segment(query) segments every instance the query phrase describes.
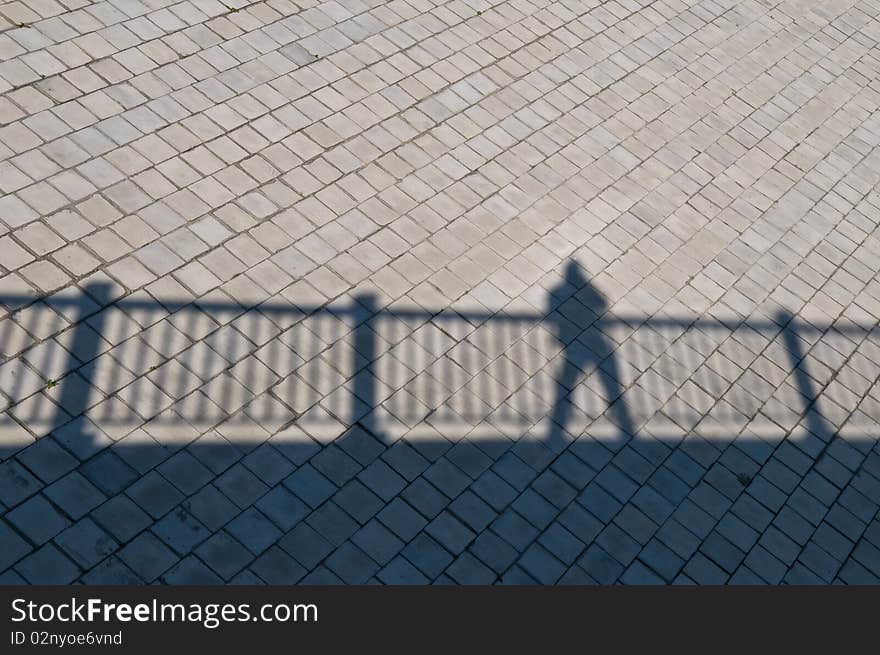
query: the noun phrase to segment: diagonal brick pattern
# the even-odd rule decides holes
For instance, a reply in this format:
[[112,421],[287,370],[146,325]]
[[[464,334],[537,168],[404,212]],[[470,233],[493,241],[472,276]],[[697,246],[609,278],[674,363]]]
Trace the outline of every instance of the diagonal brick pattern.
[[880,56],[880,3],[876,0],[503,0],[302,0],[109,0],[0,2],[0,580],[4,583],[463,584],[880,583]]

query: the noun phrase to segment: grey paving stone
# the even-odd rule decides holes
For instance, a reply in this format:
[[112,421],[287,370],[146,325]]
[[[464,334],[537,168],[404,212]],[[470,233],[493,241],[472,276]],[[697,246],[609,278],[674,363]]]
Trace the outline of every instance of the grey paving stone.
[[811,540],[836,559],[841,562],[846,561],[853,547],[854,543],[842,535],[828,524],[823,522],[817,529]]
[[495,517],[496,513],[491,507],[484,502],[477,496],[469,491],[465,491],[449,505],[449,509],[472,530],[478,533],[484,530]]
[[15,460],[8,460],[0,464],[0,501],[7,507],[13,507],[26,498],[39,491],[42,487],[41,482]]
[[659,526],[641,512],[632,504],[628,504],[614,517],[614,523],[621,528],[631,537],[641,544],[645,544],[657,530]]
[[300,468],[284,480],[284,485],[313,508],[319,505],[336,491],[336,487],[309,464]]
[[594,516],[576,504],[572,504],[561,513],[558,520],[567,530],[584,543],[591,543],[603,528],[603,524]]
[[736,500],[731,509],[732,514],[737,517],[749,526],[756,531],[763,531],[769,524],[773,517],[772,513],[751,496],[747,494],[743,494]]
[[399,441],[393,445],[382,455],[382,459],[387,463],[400,475],[410,482],[414,481],[429,465],[429,462],[412,447],[405,443]]
[[387,502],[396,496],[406,485],[405,479],[400,476],[384,462],[380,460],[374,460],[371,464],[364,469],[358,476],[358,480],[374,493]]
[[340,447],[353,458],[359,462],[362,466],[366,467],[386,449],[372,434],[356,425],[344,435],[340,440]]
[[814,527],[798,513],[786,506],[777,515],[772,524],[798,544],[803,545],[805,544],[814,531]]
[[19,453],[17,457],[29,470],[38,476],[44,483],[51,483],[77,467],[79,462],[59,445],[54,439],[44,439],[37,441]]
[[631,501],[634,506],[650,520],[660,526],[671,515],[676,507],[668,500],[648,486],[642,486],[636,493]]
[[220,491],[240,508],[247,508],[268,491],[268,486],[243,466],[237,464],[218,477],[215,483]]
[[707,558],[698,552],[685,566],[682,572],[698,584],[712,584],[716,585],[725,583],[730,576],[722,569]]
[[876,584],[880,581],[880,577],[872,573],[856,561],[851,559],[843,566],[839,574],[839,578],[845,583],[851,585],[863,585]]
[[491,465],[492,460],[475,445],[465,441],[460,441],[444,455],[450,462],[464,473],[472,478],[476,478]]
[[732,575],[728,582],[733,585],[747,585],[760,586],[766,584],[765,580],[746,566],[742,566]]
[[416,509],[424,516],[430,519],[435,517],[449,502],[448,498],[423,478],[418,478],[401,492],[401,497],[409,504]]
[[377,573],[377,577],[384,583],[390,585],[419,585],[428,583],[429,579],[422,574],[411,564],[404,557],[398,556],[386,565],[382,570]]
[[784,579],[785,584],[800,585],[818,585],[823,584],[824,580],[809,569],[797,562],[792,568],[790,568]]
[[640,543],[634,539],[626,532],[614,524],[607,525],[597,538],[596,543],[600,545],[627,567],[636,556],[641,548]]
[[484,563],[497,573],[501,573],[505,571],[515,562],[519,555],[515,548],[490,531],[485,531],[478,536],[471,545],[469,550]]
[[351,537],[358,528],[358,524],[334,503],[328,502],[315,511],[307,518],[306,522],[332,544],[338,546]]
[[571,585],[580,586],[597,584],[595,580],[588,575],[583,569],[578,566],[573,566],[559,579],[558,584],[563,585]]
[[143,581],[115,556],[110,556],[84,574],[81,579],[83,583],[91,585],[134,585],[143,584]]
[[126,490],[126,494],[142,509],[156,519],[162,516],[169,511],[183,499],[183,495],[170,483],[155,472],[151,472],[141,477]]
[[554,519],[559,511],[556,507],[534,491],[528,489],[519,496],[510,506],[533,525],[542,530],[548,526]]
[[232,585],[255,586],[265,586],[266,583],[256,574],[249,570],[245,570],[233,577],[228,584]]
[[577,558],[584,549],[585,544],[558,523],[554,523],[542,534],[538,541],[546,549],[558,559],[570,567]]
[[327,567],[337,575],[344,582],[348,584],[363,584],[379,569],[378,565],[361,550],[351,543],[347,542],[334,551],[326,560]]
[[578,565],[592,578],[600,584],[610,584],[617,580],[624,570],[624,566],[596,543],[588,548],[584,554],[578,561]]
[[247,468],[269,486],[273,486],[282,480],[293,471],[294,465],[285,457],[280,454],[277,449],[267,444],[262,444],[246,456],[242,461]]
[[251,565],[250,569],[268,584],[281,585],[295,584],[306,574],[306,570],[280,548],[275,545],[266,551]]
[[525,570],[518,566],[514,566],[501,577],[500,584],[507,585],[525,586],[526,585],[535,585],[539,584],[535,579],[528,574]]
[[162,577],[167,584],[184,585],[218,585],[223,583],[222,579],[203,563],[195,557],[190,555],[185,558],[173,567]]
[[730,500],[712,487],[705,483],[701,483],[690,493],[689,498],[695,505],[709,514],[717,520],[730,508],[731,504]]
[[838,502],[862,520],[867,522],[874,516],[880,507],[880,503],[875,502],[857,491],[850,486],[841,493]]
[[22,585],[27,585],[27,580],[10,568],[0,576],[0,584],[5,586]]
[[334,497],[334,502],[360,523],[367,523],[384,505],[381,499],[373,493],[357,480],[350,480]]
[[715,563],[729,573],[733,573],[739,566],[745,557],[745,553],[727,540],[718,531],[713,531],[700,547],[700,551]]
[[469,585],[485,585],[492,584],[496,578],[496,574],[479,560],[468,552],[463,552],[446,570],[446,574],[456,582],[460,584]]
[[118,546],[117,542],[112,537],[89,518],[84,518],[65,530],[55,538],[55,542],[82,570],[89,570],[116,550]]
[[475,535],[469,528],[459,521],[449,512],[444,511],[426,526],[425,531],[453,554],[461,553]]
[[657,538],[676,553],[680,557],[686,560],[690,558],[700,545],[700,539],[677,521],[673,519],[663,525],[656,533]]
[[616,467],[612,465],[604,468],[596,477],[596,482],[602,489],[615,498],[619,503],[626,503],[638,488],[638,484],[631,479]]
[[380,565],[385,565],[403,548],[404,542],[399,539],[377,520],[373,519],[352,536],[352,542],[369,557]]
[[847,509],[839,505],[835,504],[828,512],[825,516],[825,521],[843,535],[852,539],[858,539],[865,530],[866,526],[860,519]]
[[570,452],[565,452],[551,465],[551,469],[571,486],[578,491],[582,490],[592,479],[595,475],[595,470],[588,466],[576,456]]
[[119,552],[119,557],[132,571],[146,582],[151,582],[171,567],[178,559],[171,550],[166,546],[154,535],[148,532],[144,532],[126,545]]
[[687,498],[676,510],[673,516],[675,520],[699,537],[704,538],[708,535],[715,523],[714,518]]
[[572,487],[560,477],[551,471],[544,471],[532,484],[532,488],[558,508],[561,509],[565,507],[574,499],[577,494],[576,490]]
[[263,514],[256,509],[251,507],[240,514],[225,527],[232,535],[255,555],[264,551],[279,539],[283,533]]
[[213,479],[214,475],[194,457],[188,451],[180,451],[156,468],[162,476],[178,488],[183,494],[190,495],[194,494],[202,487]]
[[121,491],[138,478],[138,473],[124,462],[120,457],[109,451],[105,451],[83,465],[80,469],[84,476],[105,495],[112,496]]
[[346,454],[342,449],[332,446],[322,450],[309,461],[315,468],[337,486],[342,486],[358,473],[362,467],[358,462]]
[[56,585],[69,584],[79,575],[80,571],[77,566],[52,544],[49,542],[20,561],[16,566],[16,571],[31,584]]
[[659,576],[667,583],[671,582],[676,576],[684,565],[685,560],[670,549],[657,539],[652,539],[642,550],[639,556],[639,560],[650,568],[655,574]]
[[858,544],[853,552],[853,559],[873,573],[875,575],[880,575],[880,549],[871,544],[866,541],[863,541]]
[[239,510],[236,505],[212,485],[208,485],[180,504],[205,526],[212,530],[217,530],[238,514]]
[[621,583],[631,585],[660,585],[665,584],[664,579],[659,576],[653,571],[641,562],[637,560],[628,567],[621,577]]
[[420,571],[429,578],[436,578],[453,560],[452,555],[436,541],[425,533],[420,533],[402,550],[402,555]]
[[596,483],[591,483],[578,497],[578,501],[584,508],[603,522],[608,522],[615,516],[622,506],[622,504]]
[[0,552],[0,562],[4,563],[6,568],[10,566],[32,550],[31,546],[5,522],[0,522],[0,536],[5,547]]
[[74,470],[45,489],[46,496],[69,516],[73,519],[79,519],[106,499],[100,491],[80,474]]
[[307,524],[301,523],[283,536],[278,542],[280,546],[310,571],[333,550],[332,544]]
[[492,530],[519,551],[525,549],[538,535],[540,531],[524,518],[511,509],[501,514],[491,525]]
[[471,480],[462,471],[449,461],[444,458],[435,462],[424,472],[424,477],[441,492],[450,498],[454,498],[459,494],[470,484]]
[[493,471],[511,486],[520,491],[526,488],[536,475],[535,470],[530,467],[514,454],[510,453],[502,457],[493,467]]
[[125,542],[152,523],[150,517],[125,495],[117,495],[92,511],[91,517],[120,542]]
[[747,552],[756,542],[759,537],[759,533],[732,514],[728,512],[716,526],[716,531],[732,544],[741,550]]
[[541,584],[555,584],[565,571],[565,566],[549,552],[539,544],[532,544],[521,557],[518,563],[520,567]]
[[37,495],[19,505],[6,515],[6,519],[31,541],[37,545],[41,545],[72,523],[61,513],[42,495]]
[[208,529],[183,507],[179,507],[169,513],[153,525],[152,529],[155,534],[180,555],[186,555],[197,545],[206,539],[210,534]]
[[250,563],[253,559],[253,554],[239,542],[224,531],[215,533],[199,545],[195,550],[195,554],[206,564],[221,577],[228,580]]
[[308,515],[310,511],[309,507],[298,497],[283,487],[277,486],[262,497],[255,503],[255,507],[282,531],[288,531]]

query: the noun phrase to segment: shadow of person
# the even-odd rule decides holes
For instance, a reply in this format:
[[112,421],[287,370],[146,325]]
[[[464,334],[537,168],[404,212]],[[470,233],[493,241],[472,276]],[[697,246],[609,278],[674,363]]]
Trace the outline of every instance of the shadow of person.
[[[572,415],[572,401],[570,394],[586,370],[595,368],[610,404],[608,412],[625,437],[634,434],[634,427],[627,408],[620,398],[622,391],[613,346],[601,332],[601,317],[609,307],[603,296],[589,281],[577,262],[569,261],[566,265],[563,283],[549,293],[547,319],[554,324],[555,335],[563,347],[564,364],[555,385],[555,396],[552,408],[548,446],[557,451],[565,447],[567,441],[565,428]],[[558,308],[554,308],[554,298],[568,295],[569,300],[561,300]],[[596,328],[587,336],[581,336],[588,327],[587,320]],[[566,303],[574,303],[574,307],[566,307]]]

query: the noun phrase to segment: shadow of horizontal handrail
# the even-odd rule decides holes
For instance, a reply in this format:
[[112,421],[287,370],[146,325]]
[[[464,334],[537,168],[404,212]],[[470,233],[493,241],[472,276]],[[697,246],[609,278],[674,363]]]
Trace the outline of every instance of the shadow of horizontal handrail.
[[[617,324],[632,326],[646,325],[656,328],[675,327],[718,328],[733,329],[744,325],[756,331],[774,330],[779,331],[793,319],[797,324],[796,334],[835,332],[841,334],[863,334],[879,328],[875,323],[869,328],[853,322],[818,324],[794,317],[786,311],[775,315],[774,319],[733,318],[729,319],[683,318],[614,313],[609,317],[596,317],[596,322],[608,326]],[[235,311],[241,313],[254,309],[267,314],[296,314],[307,316],[327,311],[339,316],[363,314],[363,310],[329,303],[318,305],[302,305],[275,301],[244,305],[234,302],[171,299],[147,300],[139,298],[123,297],[103,305],[97,306],[91,311],[80,316],[79,320],[84,320],[108,307],[131,311],[163,309],[171,313],[194,307],[206,313]],[[372,311],[403,319],[429,320],[436,317],[454,320],[466,320],[479,323],[494,319],[529,322],[539,322],[547,316],[536,311],[478,311],[450,307],[433,312],[424,309],[392,308],[386,307]],[[83,303],[69,295],[57,298],[49,296],[38,297],[23,295],[0,294],[0,305],[14,307],[16,311],[33,303],[41,301],[54,308],[79,309]],[[92,295],[103,296],[103,292],[97,293],[92,289]]]

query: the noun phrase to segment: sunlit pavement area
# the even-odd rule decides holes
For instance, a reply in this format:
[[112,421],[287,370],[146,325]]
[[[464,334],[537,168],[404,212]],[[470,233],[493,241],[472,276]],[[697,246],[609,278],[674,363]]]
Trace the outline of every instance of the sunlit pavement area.
[[734,0],[331,0],[16,0],[0,3],[0,577],[4,583],[701,583],[880,583],[880,231],[880,0]]

